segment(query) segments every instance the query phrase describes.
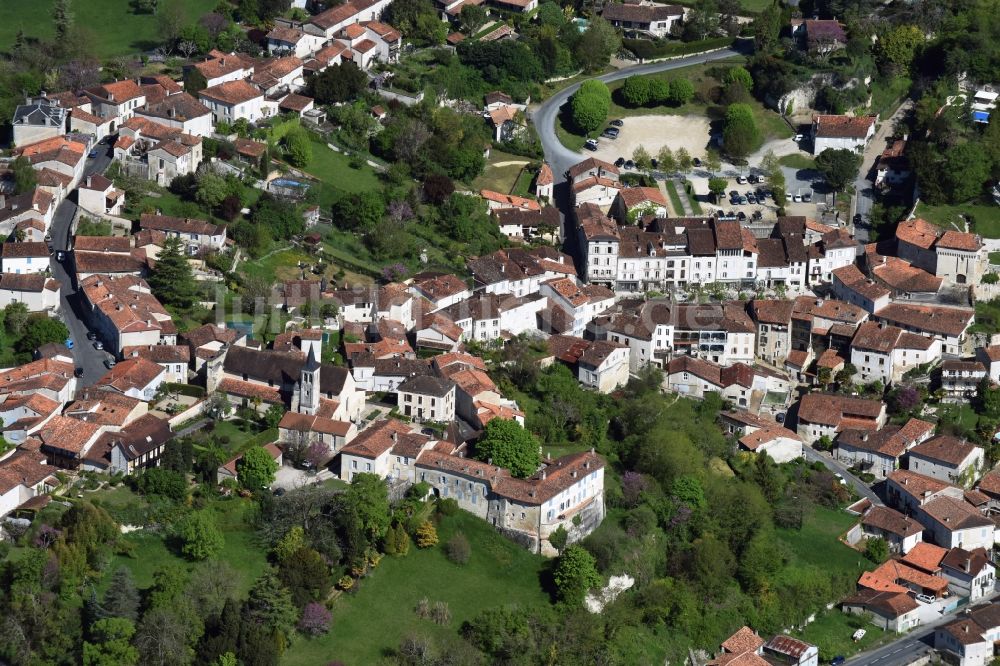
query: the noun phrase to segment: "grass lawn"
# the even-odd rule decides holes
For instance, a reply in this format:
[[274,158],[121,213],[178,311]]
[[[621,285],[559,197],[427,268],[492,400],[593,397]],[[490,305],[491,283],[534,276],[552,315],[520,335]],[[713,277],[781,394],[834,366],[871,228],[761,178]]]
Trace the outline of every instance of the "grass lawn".
[[486,189],[506,194],[514,193],[520,181],[520,177],[529,160],[524,157],[510,154],[493,149],[490,154],[490,158],[482,174],[473,181],[471,189],[475,191]]
[[881,118],[887,118],[891,116],[902,99],[910,89],[912,82],[909,78],[900,76],[887,81],[876,79],[872,85],[872,102],[871,111],[879,114]]
[[[253,528],[248,523],[252,503],[248,500],[236,499],[222,499],[211,502],[206,510],[212,513],[225,539],[225,545],[217,558],[231,565],[238,577],[237,586],[239,594],[245,595],[257,577],[261,575],[267,565],[265,552],[257,541]],[[137,546],[133,557],[117,556],[112,567],[123,564],[131,569],[138,588],[147,588],[152,584],[154,572],[160,567],[170,564],[183,564],[189,571],[198,566],[175,554],[169,547],[160,533],[142,531],[129,534],[124,538]]]
[[815,169],[815,159],[799,154],[784,155],[778,159],[780,165],[800,170],[810,170]]
[[[387,650],[395,649],[406,634],[417,632],[445,641],[456,638],[462,623],[487,608],[508,604],[532,606],[550,603],[539,582],[546,563],[545,559],[523,550],[494,531],[483,521],[460,510],[455,516],[445,517],[437,530],[441,546],[459,529],[464,533],[471,543],[471,558],[465,566],[450,563],[440,548],[419,551],[414,545],[405,558],[385,557],[371,576],[363,580],[359,592],[341,596],[332,606],[333,628],[329,634],[315,639],[297,639],[283,657],[282,663],[288,666],[312,666],[336,659],[348,664],[378,664]],[[443,627],[417,617],[413,608],[424,597],[432,603],[442,601],[450,605],[451,623]]]
[[684,186],[683,191],[678,190],[682,196],[686,196],[693,210],[694,214],[699,215],[703,213],[702,207],[695,194],[692,187],[688,181],[684,181]]
[[[151,14],[137,14],[132,11],[129,0],[88,0],[71,4],[75,25],[89,32],[91,38],[86,40],[96,55],[103,58],[133,54],[153,49],[162,42],[157,17]],[[12,46],[19,29],[29,38],[51,39],[54,33],[51,16],[54,0],[6,0],[0,3],[0,44],[5,48]],[[217,0],[178,0],[187,21],[193,23],[201,16],[217,6]]]
[[[795,631],[793,635],[818,646],[820,651],[820,658],[826,662],[836,656],[849,657],[862,651],[873,648],[878,644],[889,641],[899,635],[892,632],[886,632],[873,624],[864,616],[846,614],[835,608],[820,615],[801,632]],[[863,629],[867,632],[864,637],[856,643],[852,640],[852,636],[857,629]]]
[[[759,13],[772,4],[769,0],[738,0],[738,4],[742,10],[750,14]],[[697,6],[701,3],[697,0],[677,0],[677,4],[692,7]]]
[[297,249],[289,248],[276,251],[258,259],[244,262],[240,265],[240,271],[248,275],[260,276],[269,281],[275,281],[291,279],[297,279],[301,277],[301,269],[297,268],[300,261],[310,264],[317,262],[315,258]]
[[351,166],[351,159],[344,154],[332,150],[318,137],[313,136],[312,158],[303,170],[323,182],[318,203],[324,208],[328,208],[341,192],[358,192],[377,189],[378,185],[378,177],[372,168],[366,164],[357,169]]
[[685,216],[685,210],[679,194],[676,188],[673,180],[668,180],[664,182],[666,191],[672,208],[674,209],[674,216],[679,217]]
[[978,423],[979,417],[972,405],[968,403],[964,403],[956,405],[950,405],[940,408],[939,417],[943,417],[946,413],[955,416],[958,423],[962,427],[968,430],[974,430]]
[[965,204],[932,206],[921,202],[917,207],[916,216],[948,229],[963,229],[961,215],[970,218],[972,231],[988,238],[1000,238],[1000,207],[990,202],[974,202]]
[[[274,429],[260,431],[256,428],[248,432],[244,431],[235,423],[231,421],[215,421],[213,430],[211,432],[212,437],[220,446],[228,451],[230,455],[234,456],[255,444],[262,445],[276,441],[278,432]],[[228,443],[223,443],[220,438],[228,438]]]
[[803,528],[799,530],[781,528],[776,530],[780,539],[788,548],[792,555],[790,564],[811,565],[819,567],[831,573],[839,570],[859,575],[864,571],[874,568],[873,564],[856,551],[838,541],[839,537],[855,523],[856,518],[845,512],[820,506],[812,506],[803,520]]
[[1000,264],[1000,252],[992,252],[988,254],[989,263],[994,264]]

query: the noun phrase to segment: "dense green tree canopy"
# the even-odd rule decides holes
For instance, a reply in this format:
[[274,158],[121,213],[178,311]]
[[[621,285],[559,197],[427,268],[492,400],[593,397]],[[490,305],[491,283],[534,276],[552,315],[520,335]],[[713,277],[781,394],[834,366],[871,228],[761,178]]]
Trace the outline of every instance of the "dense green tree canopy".
[[528,477],[536,471],[541,461],[538,444],[534,437],[514,420],[496,418],[486,424],[483,437],[476,445],[476,455],[481,460],[490,460],[492,464],[508,469],[516,477]]

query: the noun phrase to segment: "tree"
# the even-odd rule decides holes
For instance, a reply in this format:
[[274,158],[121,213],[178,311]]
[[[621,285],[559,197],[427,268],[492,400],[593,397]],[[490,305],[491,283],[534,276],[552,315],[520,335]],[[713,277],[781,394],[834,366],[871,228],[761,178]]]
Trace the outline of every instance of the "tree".
[[268,451],[261,446],[255,445],[248,449],[237,463],[238,479],[242,487],[252,491],[257,491],[269,487],[273,482],[278,468],[278,464]]
[[124,618],[105,618],[95,622],[90,631],[92,641],[85,641],[83,645],[83,666],[132,666],[138,663],[139,653],[130,643],[135,631],[135,627],[132,621]]
[[485,25],[488,19],[488,13],[485,7],[477,5],[464,5],[461,10],[459,16],[462,24],[471,36],[476,34],[481,27]]
[[297,626],[300,631],[311,636],[318,636],[328,632],[332,621],[332,615],[322,603],[312,602],[306,605],[303,610],[302,617]]
[[667,144],[660,148],[658,155],[658,169],[663,172],[667,173],[671,173],[677,170],[677,163],[673,153]]
[[300,607],[311,601],[322,600],[328,593],[332,583],[330,569],[321,555],[314,549],[307,547],[302,547],[281,562],[278,573],[280,579],[291,595],[293,602]]
[[516,477],[525,478],[536,472],[541,462],[538,444],[531,434],[515,421],[504,419],[493,419],[485,425],[483,438],[476,444],[476,454],[478,459],[491,462],[491,464],[506,468]]
[[612,56],[621,49],[621,38],[618,32],[608,21],[598,17],[593,17],[584,33],[580,37],[575,48],[576,59],[586,71],[594,71],[606,65]]
[[724,76],[724,83],[728,84],[735,83],[739,83],[748,91],[753,90],[753,79],[750,73],[742,67],[737,66],[729,69]]
[[287,132],[282,141],[285,149],[285,156],[288,162],[294,166],[302,168],[307,165],[312,159],[312,144],[306,131],[300,127],[294,127]]
[[773,50],[778,44],[782,23],[782,10],[776,0],[756,16],[752,23],[752,29],[755,42],[755,48],[758,53],[767,53]]
[[689,153],[686,148],[682,147],[675,152],[678,171],[687,172],[692,168],[693,161]]
[[164,44],[168,50],[173,48],[188,23],[188,19],[185,8],[180,0],[163,0],[163,5],[159,8],[157,16],[158,35],[163,39]]
[[438,540],[437,531],[433,523],[429,521],[423,521],[416,530],[416,543],[419,548],[424,549],[438,545]]
[[648,171],[652,166],[651,157],[645,148],[640,145],[635,148],[632,157],[637,169],[644,171]]
[[445,546],[446,554],[449,560],[457,564],[463,565],[467,563],[471,554],[471,547],[469,541],[462,532],[456,532],[448,541]]
[[194,303],[196,295],[196,285],[191,267],[185,255],[182,243],[179,237],[171,236],[164,241],[163,248],[158,255],[155,266],[148,278],[148,283],[155,296],[165,304],[183,308],[189,307]]
[[23,336],[15,344],[15,349],[22,353],[30,353],[42,346],[49,343],[63,343],[69,336],[69,332],[65,325],[59,320],[44,316],[30,318],[24,328]]
[[881,564],[887,560],[889,556],[889,548],[888,543],[883,537],[875,537],[866,539],[865,548],[865,557],[877,564]]
[[745,157],[756,147],[760,140],[759,133],[755,123],[752,107],[747,104],[738,103],[730,105],[726,112],[723,133],[723,142],[724,148],[729,155],[739,158]]
[[709,150],[706,154],[703,160],[703,164],[706,170],[713,174],[721,170],[721,159],[718,153],[714,150]]
[[440,205],[449,199],[455,190],[454,184],[448,176],[441,174],[436,174],[432,173],[427,175],[423,182],[423,194],[429,203]]
[[709,179],[708,183],[709,191],[715,197],[717,204],[719,199],[725,195],[727,184],[728,186],[728,180],[724,178],[713,177]]
[[[290,594],[277,577],[273,570],[267,570],[254,584],[244,605],[243,620],[240,624],[257,631],[263,631],[265,635],[276,634],[288,639],[299,618],[298,610],[294,604]],[[259,627],[252,627],[255,623]]]
[[559,599],[571,605],[579,605],[584,599],[587,592],[602,585],[603,580],[596,567],[596,562],[593,556],[581,546],[573,544],[566,548],[557,559],[553,577]]
[[263,416],[263,424],[269,429],[273,429],[277,428],[279,423],[285,414],[284,406],[280,404],[275,404],[270,406]]
[[778,174],[780,173],[780,162],[774,151],[769,149],[763,156],[761,159],[760,168],[768,179],[773,179]]
[[8,334],[13,337],[18,338],[22,336],[30,319],[30,314],[28,310],[27,305],[21,302],[15,301],[6,306],[3,311],[3,317],[4,327]]
[[875,53],[881,65],[889,69],[897,71],[907,71],[913,61],[917,51],[924,42],[924,32],[918,27],[914,25],[897,25],[879,38],[876,44]]
[[204,75],[195,67],[191,67],[184,73],[184,91],[194,96],[207,87],[207,81]]
[[224,545],[224,539],[211,515],[203,511],[193,511],[186,516],[176,526],[175,533],[182,543],[180,552],[190,559],[197,560],[203,560],[219,553]]
[[145,495],[160,495],[178,502],[186,498],[188,485],[184,476],[178,472],[159,467],[155,467],[144,470],[137,481],[137,488]]
[[306,546],[304,530],[301,526],[297,525],[291,528],[278,542],[273,548],[272,552],[279,563],[290,557],[295,552]]
[[862,160],[861,156],[849,149],[828,149],[823,150],[815,159],[816,167],[823,175],[827,183],[836,191],[842,191],[857,176]]
[[104,594],[101,606],[101,616],[106,617],[117,617],[126,619],[135,622],[139,615],[140,596],[136,587],[130,568],[123,566],[119,566],[112,575],[110,583]]
[[693,84],[689,80],[682,78],[671,80],[669,86],[669,90],[666,101],[675,106],[680,106],[689,102],[693,99],[695,91]]
[[591,79],[584,82],[572,97],[570,101],[571,109],[571,116],[574,123],[583,132],[588,133],[596,130],[606,121],[610,105],[610,93],[605,83],[595,79]]
[[567,546],[569,534],[563,525],[561,525],[549,535],[549,541],[551,546],[561,553]]
[[14,177],[15,187],[15,194],[23,194],[34,191],[37,185],[37,175],[29,160],[23,156],[19,156],[12,162],[12,169]]
[[388,494],[385,482],[376,474],[361,473],[355,475],[344,495],[345,502],[359,518],[363,529],[370,537],[381,538],[389,527],[391,516],[390,517]]
[[55,39],[57,48],[61,47],[66,41],[73,23],[73,17],[70,0],[56,0],[52,12],[53,23],[55,31]]
[[620,90],[620,94],[627,105],[637,107],[647,105],[651,100],[651,91],[650,80],[647,76],[633,75],[626,79]]

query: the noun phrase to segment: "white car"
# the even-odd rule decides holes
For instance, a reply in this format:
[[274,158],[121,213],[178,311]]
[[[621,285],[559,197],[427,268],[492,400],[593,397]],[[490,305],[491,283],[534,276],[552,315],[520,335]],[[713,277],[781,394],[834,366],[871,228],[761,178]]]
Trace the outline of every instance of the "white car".
[[797,134],[793,137],[793,141],[797,143],[802,141],[805,137],[801,134]]
[[935,598],[929,595],[923,594],[917,594],[916,597],[917,600],[924,603],[933,603],[935,600]]
[[802,199],[801,195],[797,194],[796,194],[792,196],[792,201],[796,203],[801,203]]

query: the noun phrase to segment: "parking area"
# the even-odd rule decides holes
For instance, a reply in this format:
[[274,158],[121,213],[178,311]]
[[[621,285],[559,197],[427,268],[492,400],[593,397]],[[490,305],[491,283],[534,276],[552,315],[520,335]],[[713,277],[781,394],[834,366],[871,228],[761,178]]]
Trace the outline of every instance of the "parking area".
[[707,117],[697,116],[648,115],[632,117],[622,119],[617,138],[613,139],[604,137],[597,140],[597,149],[592,153],[600,159],[613,163],[620,157],[627,160],[631,159],[636,148],[642,146],[654,159],[662,146],[669,146],[674,153],[683,148],[693,157],[704,158],[709,144],[710,126]]
[[271,486],[272,489],[281,488],[287,491],[313,484],[320,483],[334,477],[333,473],[326,469],[322,469],[315,474],[295,468],[290,464],[286,463],[279,468],[275,476],[275,480]]

